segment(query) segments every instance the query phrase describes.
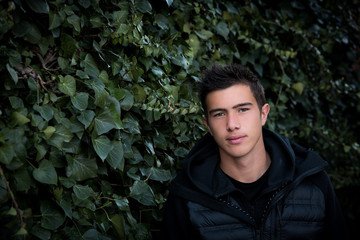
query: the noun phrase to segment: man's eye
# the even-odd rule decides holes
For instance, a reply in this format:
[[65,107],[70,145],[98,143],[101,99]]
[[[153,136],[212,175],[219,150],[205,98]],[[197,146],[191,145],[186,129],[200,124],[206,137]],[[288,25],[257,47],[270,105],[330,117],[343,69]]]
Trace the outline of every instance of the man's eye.
[[217,113],[212,116],[216,117],[220,117],[224,115],[224,113]]
[[240,107],[239,112],[245,112],[249,110],[249,108],[241,108]]

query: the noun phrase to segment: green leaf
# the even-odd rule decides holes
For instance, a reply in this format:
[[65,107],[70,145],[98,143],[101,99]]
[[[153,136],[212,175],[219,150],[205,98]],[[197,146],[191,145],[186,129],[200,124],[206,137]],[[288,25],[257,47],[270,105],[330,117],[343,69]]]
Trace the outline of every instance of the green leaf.
[[60,41],[61,39],[61,48],[64,54],[64,56],[62,57],[68,58],[72,57],[75,52],[77,48],[77,44],[76,40],[69,35],[64,33],[61,36]]
[[27,169],[23,168],[21,168],[13,174],[16,184],[16,190],[19,191],[23,191],[25,192],[29,190],[31,188],[29,187],[34,187],[35,184],[34,183],[33,179],[30,175]]
[[52,126],[48,126],[44,131],[44,132],[46,139],[49,139],[53,134],[56,130],[56,128]]
[[40,31],[36,24],[30,24],[30,28],[25,37],[26,38],[24,39],[33,44],[39,44],[39,43],[41,40],[41,36],[42,36]]
[[103,134],[111,130],[112,129],[116,128],[116,126],[110,113],[108,109],[106,109],[94,119],[94,126],[97,133],[99,135]]
[[98,77],[100,72],[98,68],[97,64],[93,57],[89,54],[88,53],[85,57],[84,61],[82,61],[82,64],[84,68],[84,71],[90,76],[94,77]]
[[168,170],[151,167],[152,168],[140,168],[141,173],[142,171],[143,176],[149,177],[149,179],[156,181],[164,182],[167,181],[171,180],[171,172]]
[[15,70],[8,64],[6,64],[6,68],[8,71],[15,84],[19,83],[18,82],[18,76]]
[[97,171],[98,167],[97,166],[96,159],[87,157],[80,155],[76,155],[71,161],[70,159],[70,164],[69,164],[71,168],[70,176],[74,178],[77,181],[82,181],[91,178],[97,177]]
[[57,174],[55,169],[51,162],[47,160],[43,160],[40,164],[38,168],[34,169],[33,173],[33,177],[38,181],[45,184],[57,184]]
[[110,140],[105,136],[101,136],[95,139],[92,139],[93,146],[95,151],[100,158],[104,161],[113,148],[113,145],[112,145]]
[[86,111],[82,111],[80,115],[76,118],[86,127],[84,128],[88,128],[92,121],[95,115],[95,113],[91,110],[84,110]]
[[88,106],[88,102],[89,94],[85,92],[81,92],[71,97],[71,101],[74,107],[81,111],[85,110]]
[[47,240],[51,238],[51,233],[50,231],[43,228],[38,225],[34,225],[31,229],[31,234],[42,240]]
[[125,90],[125,96],[123,100],[121,101],[120,102],[121,108],[125,110],[125,111],[129,111],[132,107],[134,103],[134,97],[129,91]]
[[227,24],[224,22],[223,21],[219,22],[216,26],[216,30],[218,34],[222,36],[226,39],[228,38],[229,30]]
[[72,25],[76,32],[80,32],[81,30],[80,24],[80,20],[79,16],[78,16],[75,14],[72,15],[67,18],[68,23],[70,23]]
[[109,164],[109,165],[115,169],[120,169],[118,170],[123,171],[125,162],[124,155],[123,145],[121,141],[114,141],[113,143],[112,141],[113,148],[109,153],[106,159],[106,160]]
[[41,201],[40,206],[41,216],[41,227],[42,227],[49,230],[55,230],[59,228],[64,222],[65,221],[65,217],[62,211],[60,211],[58,207],[54,204],[49,201]]
[[55,133],[53,133],[51,137],[48,141],[49,144],[61,149],[62,147],[63,142],[70,142],[73,137],[73,135],[69,129],[61,124],[62,125],[57,125],[55,126],[56,130]]
[[111,102],[109,106],[109,110],[113,120],[116,127],[116,129],[123,129],[123,127],[121,119],[121,111],[120,104],[117,100],[112,97],[109,98],[109,99]]
[[208,40],[210,38],[214,35],[211,31],[203,29],[200,31],[195,31],[196,35],[200,38],[204,40]]
[[127,93],[127,90],[123,89],[115,88],[111,88],[110,91],[111,96],[115,97],[118,101],[119,101],[125,98]]
[[193,55],[195,56],[198,52],[200,48],[200,43],[199,39],[196,34],[190,34],[189,37],[188,43],[192,49],[193,51]]
[[13,109],[25,108],[24,107],[24,103],[22,99],[18,97],[10,96],[9,99],[11,105]]
[[25,124],[31,121],[30,120],[30,119],[25,116],[22,114],[18,112],[12,112],[11,116],[12,118],[12,123],[14,123],[14,125],[18,125],[20,126]]
[[15,233],[16,236],[21,235],[28,235],[28,233],[26,229],[22,227],[22,228],[19,229],[18,232]]
[[142,204],[146,206],[150,206],[155,205],[154,196],[154,194],[150,186],[146,183],[142,181],[135,181],[132,187],[130,187],[130,197],[134,198],[135,199]]
[[64,212],[67,217],[71,218],[73,217],[72,206],[70,202],[66,200],[62,199],[61,199],[59,203],[59,204],[64,211]]
[[40,106],[38,105],[34,105],[33,108],[35,110],[41,115],[41,117],[47,121],[49,121],[53,118],[54,114],[54,110],[48,105],[44,105]]
[[78,2],[80,5],[86,9],[90,7],[91,5],[91,1],[89,0],[79,0]]
[[120,239],[126,239],[125,230],[125,226],[122,215],[116,214],[110,219],[110,220],[113,225],[114,229],[115,228],[117,235]]
[[15,153],[13,147],[12,148],[11,144],[5,143],[7,144],[3,144],[0,148],[0,162],[6,165],[10,164],[12,160],[15,155]]
[[152,11],[152,7],[148,0],[135,0],[135,5],[138,10],[143,13],[148,13],[146,12],[150,13]]
[[[62,21],[62,19],[59,14],[55,13],[51,11],[49,13],[49,28],[47,29],[51,30],[55,29],[61,25]],[[73,45],[72,47],[74,47]]]
[[304,88],[304,87],[303,83],[299,82],[296,83],[292,85],[294,86],[292,86],[296,91],[299,95],[302,95]]
[[81,238],[81,239],[88,240],[111,240],[111,239],[102,234],[96,230],[94,229],[90,229],[86,231]]
[[89,198],[89,197],[93,197],[97,195],[96,194],[93,190],[92,188],[87,185],[86,186],[80,185],[74,185],[73,188],[74,194],[75,192],[76,197],[82,200],[85,200]]
[[67,75],[64,77],[60,75],[59,78],[60,81],[57,86],[58,86],[59,90],[65,94],[70,96],[74,96],[74,95],[76,91],[76,81],[73,76]]
[[166,0],[168,6],[171,6],[173,2],[173,0]]
[[26,2],[30,8],[31,9],[35,12],[38,13],[49,13],[49,7],[46,1],[47,0],[32,0],[30,1],[26,1]]

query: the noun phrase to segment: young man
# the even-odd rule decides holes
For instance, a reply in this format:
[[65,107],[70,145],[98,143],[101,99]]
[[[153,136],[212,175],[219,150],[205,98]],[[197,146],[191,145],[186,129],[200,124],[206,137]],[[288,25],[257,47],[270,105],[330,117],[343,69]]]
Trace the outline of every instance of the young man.
[[204,72],[200,87],[200,96],[205,113],[204,122],[209,131],[197,144],[185,159],[182,170],[172,182],[164,216],[163,239],[175,240],[210,239],[222,240],[229,239],[348,239],[345,223],[331,183],[324,169],[328,164],[315,153],[291,142],[286,138],[264,128],[270,108],[266,103],[263,88],[256,76],[246,68],[236,65],[222,67],[217,65]]

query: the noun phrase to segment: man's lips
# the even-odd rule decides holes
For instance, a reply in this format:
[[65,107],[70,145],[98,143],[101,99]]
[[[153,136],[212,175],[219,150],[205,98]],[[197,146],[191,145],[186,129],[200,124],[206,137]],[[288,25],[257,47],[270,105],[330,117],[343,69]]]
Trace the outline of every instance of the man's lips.
[[244,140],[246,136],[242,135],[238,136],[231,136],[227,138],[227,141],[231,144],[238,144],[244,141]]

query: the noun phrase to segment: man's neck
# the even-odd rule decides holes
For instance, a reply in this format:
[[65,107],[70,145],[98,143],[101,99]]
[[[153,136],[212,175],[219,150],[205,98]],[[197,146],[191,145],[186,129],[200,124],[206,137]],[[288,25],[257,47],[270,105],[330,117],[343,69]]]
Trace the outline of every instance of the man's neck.
[[269,167],[271,163],[271,159],[268,153],[264,150],[255,155],[257,156],[244,156],[238,159],[221,159],[220,163],[220,167],[227,175],[236,180],[240,182],[247,183],[255,182],[257,180],[266,172]]

